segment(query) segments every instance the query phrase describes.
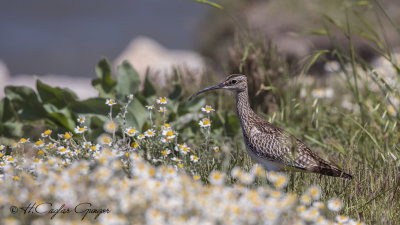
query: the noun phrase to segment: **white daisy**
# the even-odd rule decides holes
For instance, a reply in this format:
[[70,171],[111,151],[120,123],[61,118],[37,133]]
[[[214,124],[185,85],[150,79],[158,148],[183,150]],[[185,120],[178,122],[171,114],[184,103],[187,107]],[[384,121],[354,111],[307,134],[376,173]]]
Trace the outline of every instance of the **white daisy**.
[[126,134],[131,137],[135,136],[135,135],[137,132],[138,131],[134,128],[126,128],[125,130],[125,134]]
[[333,198],[329,200],[327,204],[328,209],[332,211],[336,212],[340,211],[343,207],[343,204],[341,200],[337,198]]
[[225,180],[225,174],[222,173],[218,171],[212,171],[209,176],[208,179],[209,180],[211,184],[220,186],[224,184]]
[[198,156],[192,155],[190,157],[191,161],[195,162],[195,163],[199,161],[200,158]]
[[156,100],[157,104],[167,104],[167,98],[165,97],[161,97],[157,99]]
[[77,122],[81,124],[83,124],[85,121],[85,116],[81,115],[79,115],[78,119],[77,117]]
[[74,130],[75,133],[80,134],[81,134],[87,131],[87,126],[81,127],[77,126]]
[[199,125],[203,128],[210,127],[211,125],[211,121],[207,118],[202,119],[200,122],[199,120]]
[[144,132],[144,135],[147,137],[151,137],[155,136],[155,130],[153,129],[148,129],[148,130]]
[[117,128],[118,130],[118,124],[115,122],[111,120],[109,121],[106,122],[106,124],[105,122],[103,127],[105,131],[109,133],[113,133],[116,132]]
[[107,105],[111,106],[116,104],[116,101],[113,99],[107,99],[106,102]]
[[50,134],[51,136],[52,130],[47,130],[45,131],[40,135],[43,137],[48,137]]
[[215,111],[211,106],[207,105],[206,106],[201,108],[202,111],[207,113],[208,114],[214,111]]

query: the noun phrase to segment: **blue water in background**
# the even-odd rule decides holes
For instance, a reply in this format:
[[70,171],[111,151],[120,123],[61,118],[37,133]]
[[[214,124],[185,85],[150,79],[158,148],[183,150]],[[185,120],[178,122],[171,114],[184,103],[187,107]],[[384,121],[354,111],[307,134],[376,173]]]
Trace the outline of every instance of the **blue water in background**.
[[0,0],[0,59],[6,63],[12,75],[21,74],[65,74],[73,76],[94,76],[94,66],[103,55],[112,60],[117,57],[132,39],[138,35],[144,35],[154,39],[168,48],[183,49],[195,49],[196,31],[200,21],[211,8],[204,5],[185,0],[122,0],[118,1],[104,0],[61,1],[53,0],[38,0],[28,1]]

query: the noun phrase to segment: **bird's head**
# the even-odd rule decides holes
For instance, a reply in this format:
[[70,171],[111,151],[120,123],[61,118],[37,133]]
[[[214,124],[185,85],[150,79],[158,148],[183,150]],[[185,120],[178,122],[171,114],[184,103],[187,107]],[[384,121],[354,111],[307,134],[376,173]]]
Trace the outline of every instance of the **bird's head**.
[[201,90],[191,96],[189,99],[190,100],[200,94],[211,90],[220,89],[226,89],[231,90],[237,92],[241,92],[246,90],[247,88],[247,78],[245,75],[239,74],[232,74],[227,77],[224,82],[217,84]]

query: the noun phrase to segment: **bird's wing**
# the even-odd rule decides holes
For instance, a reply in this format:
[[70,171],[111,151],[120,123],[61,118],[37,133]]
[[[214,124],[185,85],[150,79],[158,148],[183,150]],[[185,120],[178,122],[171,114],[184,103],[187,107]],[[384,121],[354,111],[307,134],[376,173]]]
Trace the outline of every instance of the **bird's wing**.
[[266,124],[259,124],[251,128],[249,136],[251,137],[249,143],[253,148],[258,150],[256,153],[259,157],[280,162],[286,165],[306,170],[309,168],[315,167],[319,165],[321,160],[324,161],[320,157],[309,149],[304,143],[294,136],[280,128],[276,127],[271,124],[266,122]]
[[257,149],[255,152],[258,156],[267,160],[273,160],[282,163],[287,166],[299,169],[331,176],[342,177],[348,179],[352,179],[351,175],[344,172],[335,165],[323,159],[310,149],[300,140],[286,131],[271,124],[265,121],[266,122],[253,126],[250,131],[250,138],[248,141],[252,149]]

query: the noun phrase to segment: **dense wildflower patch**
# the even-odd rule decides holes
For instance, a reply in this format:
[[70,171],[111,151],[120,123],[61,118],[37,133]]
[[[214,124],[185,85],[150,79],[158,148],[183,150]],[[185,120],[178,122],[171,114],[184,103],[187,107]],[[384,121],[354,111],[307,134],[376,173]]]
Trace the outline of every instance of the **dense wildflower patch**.
[[[254,165],[249,172],[235,166],[230,172],[214,170],[202,181],[200,172],[190,165],[207,162],[187,143],[178,143],[178,134],[165,119],[162,125],[152,127],[142,132],[118,122],[112,115],[111,109],[109,120],[103,127],[105,132],[98,137],[96,142],[86,140],[85,135],[86,129],[84,116],[80,116],[74,133],[68,132],[58,135],[58,139],[53,139],[51,130],[44,130],[40,139],[35,141],[22,137],[15,145],[7,147],[12,151],[6,152],[7,146],[0,145],[0,203],[8,209],[0,211],[1,224],[22,224],[28,221],[32,224],[65,223],[74,221],[84,224],[261,224],[357,224],[357,221],[333,212],[339,212],[343,206],[341,200],[337,198],[331,199],[326,205],[321,199],[321,186],[312,186],[300,196],[284,191],[289,179],[285,174],[264,171],[260,166]],[[199,126],[206,130],[204,134],[208,144],[211,126],[209,114],[215,110],[210,106],[205,106],[202,110],[208,116],[200,121]],[[257,179],[267,180],[268,184],[262,185],[253,185]],[[163,148],[144,151],[143,146],[157,146]],[[157,104],[167,105],[167,98],[158,98]],[[112,98],[105,103],[111,107],[117,104]],[[212,152],[219,152],[219,146],[212,146]],[[228,178],[236,179],[235,183],[227,183]],[[123,137],[115,135],[120,129]]]

